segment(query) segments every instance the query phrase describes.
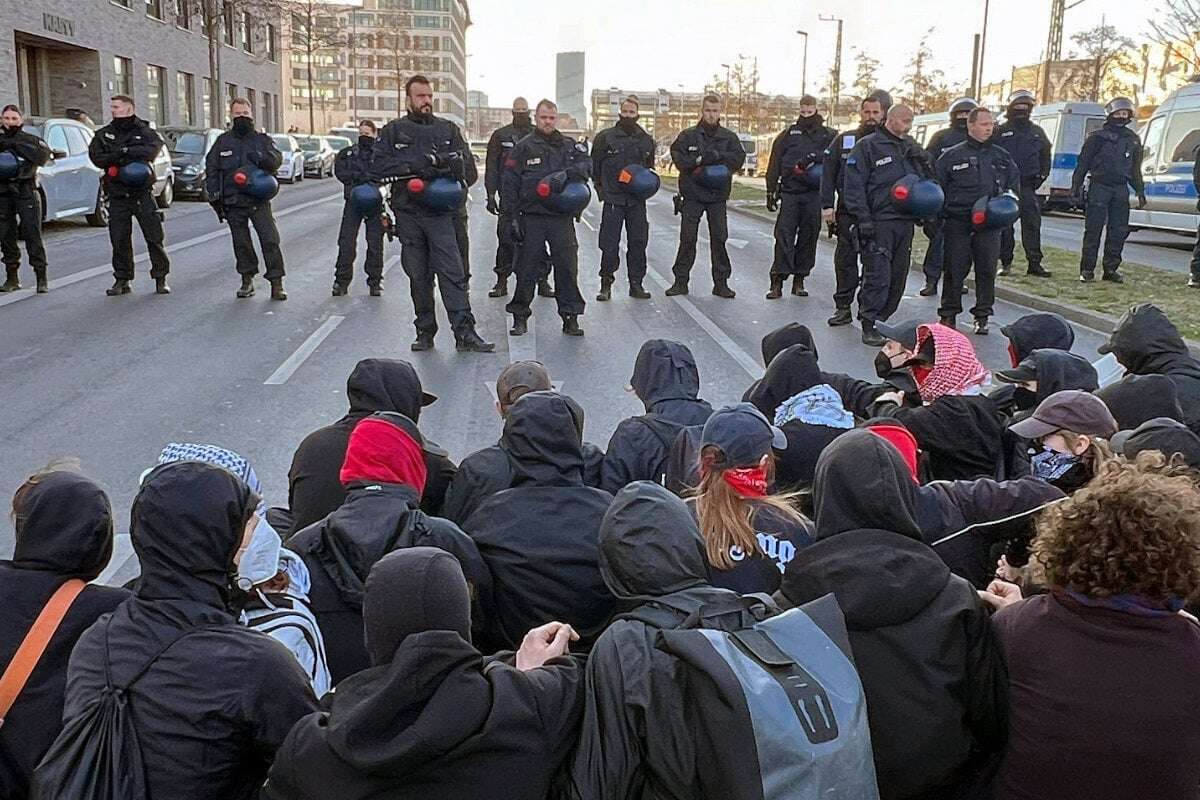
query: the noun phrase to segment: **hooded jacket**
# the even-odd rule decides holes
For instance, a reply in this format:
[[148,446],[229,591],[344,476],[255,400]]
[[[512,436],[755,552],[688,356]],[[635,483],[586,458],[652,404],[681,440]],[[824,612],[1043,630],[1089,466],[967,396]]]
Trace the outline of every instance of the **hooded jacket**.
[[[101,573],[111,558],[113,527],[111,509],[107,496],[97,484],[73,472],[59,471],[43,476],[24,493],[16,519],[16,535],[12,560],[0,561],[0,673],[7,667],[37,617],[54,592],[69,578],[91,581]],[[98,617],[115,609],[129,594],[122,589],[90,584],[76,597],[0,728],[0,798],[7,800],[27,797],[32,772],[60,730],[69,655],[79,637]]]
[[619,423],[608,444],[602,473],[601,488],[613,494],[629,483],[641,480],[660,481],[665,470],[665,462],[679,431],[686,426],[703,424],[712,413],[710,404],[698,398],[700,385],[699,372],[693,355],[684,344],[662,339],[646,341],[639,350],[630,384],[644,406],[647,414],[626,419]]
[[908,408],[889,403],[878,403],[873,408],[875,416],[894,417],[913,433],[923,451],[927,452],[930,478],[944,480],[969,480],[982,477],[995,478],[1004,471],[1004,420],[993,400],[983,395],[945,395],[925,406]]
[[[635,618],[617,618],[595,644],[588,659],[585,711],[577,745],[557,796],[574,800],[682,800],[705,796],[697,777],[696,746],[685,708],[684,671],[675,658],[654,647],[661,626]],[[704,545],[695,520],[684,502],[664,488],[649,482],[637,482],[622,489],[613,501],[600,529],[600,568],[604,581],[621,605],[635,616],[640,607],[680,624],[701,606],[737,598],[736,593],[708,585]],[[731,630],[746,623],[741,614],[733,613],[727,620]]]
[[1058,314],[1050,313],[1036,313],[1023,316],[1002,328],[1002,333],[1009,339],[1009,350],[1012,366],[1016,366],[1036,349],[1055,349],[1069,351],[1074,343],[1074,331],[1070,324]]
[[1033,372],[1038,388],[1033,392],[1018,386],[1005,393],[1004,387],[988,395],[1003,413],[1014,417],[1013,422],[1025,418],[1044,400],[1058,391],[1075,390],[1094,392],[1098,389],[1098,375],[1093,365],[1084,357],[1058,349],[1036,349],[1020,362],[1019,367]]
[[612,499],[609,493],[585,486],[582,481],[582,455],[576,425],[566,399],[552,392],[540,391],[523,395],[510,409],[501,443],[512,461],[513,486],[486,499],[463,527],[477,545],[492,577],[492,597],[484,599],[487,627],[479,645],[484,652],[516,648],[528,630],[550,621],[569,622],[581,635],[581,646],[588,647],[605,627],[613,611],[613,599],[599,574],[597,537],[600,523]]
[[263,796],[272,800],[362,800],[381,797],[429,800],[470,797],[485,800],[544,800],[553,774],[571,747],[582,707],[582,671],[571,658],[554,659],[543,666],[523,673],[502,662],[484,659],[465,637],[461,623],[447,617],[465,616],[467,601],[461,573],[447,574],[444,554],[420,547],[382,560],[372,571],[367,587],[367,602],[372,611],[366,628],[373,645],[373,666],[343,681],[327,699],[324,709],[299,721],[281,748]]
[[1119,430],[1131,430],[1152,419],[1165,417],[1184,423],[1184,413],[1178,398],[1178,390],[1174,381],[1166,375],[1130,375],[1097,391],[1096,396],[1103,400],[1117,423]]
[[159,466],[146,477],[131,512],[131,539],[142,568],[135,595],[83,633],[71,656],[63,718],[65,723],[82,714],[99,698],[109,672],[113,686],[125,687],[146,664],[149,669],[125,691],[141,745],[149,797],[159,800],[193,800],[200,797],[256,798],[273,754],[296,720],[317,708],[308,677],[285,646],[267,636],[239,625],[234,614],[233,561],[253,506],[251,493],[244,483],[221,467],[195,462],[180,462]]
[[1000,653],[993,640],[987,614],[972,585],[954,575],[922,540],[916,505],[916,486],[898,450],[872,432],[863,430],[846,433],[826,449],[818,464],[814,485],[818,542],[799,552],[788,566],[778,598],[796,606],[833,592],[843,610],[856,663],[866,696],[880,793],[884,800],[948,797],[971,772],[978,755],[1002,748],[1005,734],[1005,673]]
[[1131,373],[1137,375],[1163,374],[1170,378],[1176,386],[1178,400],[1184,415],[1183,422],[1194,431],[1200,433],[1200,363],[1192,356],[1179,332],[1161,309],[1149,302],[1132,307],[1122,316],[1108,341],[1098,349],[1102,354],[1113,353],[1121,364]]
[[[422,406],[432,403],[437,398],[423,391],[420,379],[410,363],[400,360],[371,358],[359,361],[346,382],[350,407],[348,413],[339,421],[310,433],[296,449],[289,472],[289,506],[294,520],[290,532],[294,533],[321,520],[341,505],[347,494],[339,476],[350,434],[361,419],[381,411],[397,412],[418,423]],[[424,444],[427,478],[420,500],[421,509],[431,515],[438,515],[456,468],[445,451],[426,438]]]

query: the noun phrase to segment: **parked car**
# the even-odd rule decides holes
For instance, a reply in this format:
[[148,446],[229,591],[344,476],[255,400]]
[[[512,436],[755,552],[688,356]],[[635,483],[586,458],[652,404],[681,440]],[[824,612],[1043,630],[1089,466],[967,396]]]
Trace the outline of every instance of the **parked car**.
[[174,175],[171,157],[168,148],[165,143],[159,151],[152,165],[155,173],[155,183],[152,191],[157,206],[162,209],[169,208],[174,201]]
[[79,122],[64,118],[28,117],[23,127],[25,131],[44,139],[53,152],[52,159],[37,170],[37,187],[42,201],[44,221],[51,221],[84,215],[88,224],[95,227],[107,226],[108,216],[100,183],[101,170],[90,162],[87,152],[94,133],[91,128]]
[[315,175],[318,179],[333,175],[333,164],[336,154],[321,136],[295,136],[295,140],[299,145],[304,158],[304,165],[303,169],[305,176]]
[[283,157],[282,164],[276,174],[277,179],[282,182],[295,183],[303,180],[305,159],[303,152],[295,136],[288,134],[270,134],[277,148]]
[[342,150],[352,145],[354,140],[341,136],[332,135],[322,137],[336,156]]
[[205,186],[205,167],[207,155],[222,131],[214,128],[168,127],[158,130],[169,150],[174,178],[174,193],[181,197],[195,197],[205,202],[209,200]]

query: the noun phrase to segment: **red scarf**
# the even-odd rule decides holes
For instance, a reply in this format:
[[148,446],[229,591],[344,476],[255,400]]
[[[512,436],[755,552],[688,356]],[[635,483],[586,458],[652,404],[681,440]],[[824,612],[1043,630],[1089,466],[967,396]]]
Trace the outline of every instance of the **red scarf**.
[[721,478],[743,498],[759,498],[767,496],[768,484],[767,475],[765,467],[753,467],[741,469],[729,469],[722,471]]
[[340,482],[345,486],[355,482],[378,482],[408,485],[416,489],[419,494],[423,493],[427,478],[427,472],[421,447],[404,431],[395,425],[383,419],[367,417],[356,425],[350,436],[344,461],[340,473]]

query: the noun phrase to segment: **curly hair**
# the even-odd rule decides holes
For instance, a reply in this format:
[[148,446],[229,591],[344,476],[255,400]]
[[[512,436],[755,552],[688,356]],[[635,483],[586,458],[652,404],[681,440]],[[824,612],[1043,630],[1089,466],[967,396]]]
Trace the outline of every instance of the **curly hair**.
[[1046,584],[1095,597],[1134,594],[1160,601],[1194,598],[1200,588],[1200,491],[1192,476],[1181,474],[1159,452],[1143,452],[1133,461],[1114,459],[1100,462],[1093,480],[1066,500],[1047,509],[1038,520],[1031,561],[1037,577]]

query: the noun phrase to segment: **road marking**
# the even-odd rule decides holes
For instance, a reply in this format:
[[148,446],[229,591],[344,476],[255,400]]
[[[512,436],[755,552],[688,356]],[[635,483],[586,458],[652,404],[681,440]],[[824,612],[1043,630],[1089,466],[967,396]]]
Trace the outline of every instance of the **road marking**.
[[596,232],[597,230],[586,217],[582,219],[583,224],[591,230],[591,231]]
[[[49,281],[50,289],[59,289],[97,276],[113,274],[110,262]],[[164,249],[169,254],[228,235],[228,229],[224,227],[168,246]],[[341,193],[306,202],[282,210],[274,214],[276,219],[340,197]],[[36,293],[31,289],[10,293],[0,298],[0,307],[27,299]],[[149,261],[149,253],[145,252],[133,258],[135,265]]]
[[302,343],[290,357],[286,360],[264,381],[264,385],[284,385],[290,377],[319,346],[323,341],[346,317],[333,314],[323,322],[321,326]]
[[386,275],[391,268],[400,262],[401,258],[401,254],[397,254],[388,258],[384,265],[382,272],[382,275]]
[[536,326],[531,315],[527,321],[528,325],[527,333],[522,336],[516,336],[508,335],[509,364],[519,361],[537,361]]
[[[726,244],[740,250],[745,248],[750,243],[746,240],[737,238],[727,238]],[[698,241],[705,244],[709,244],[711,240],[707,235],[698,235]]]
[[108,585],[134,555],[131,538],[128,534],[120,534],[113,537],[113,551],[108,564],[103,571],[93,582],[99,584]]

